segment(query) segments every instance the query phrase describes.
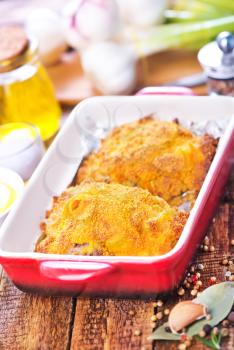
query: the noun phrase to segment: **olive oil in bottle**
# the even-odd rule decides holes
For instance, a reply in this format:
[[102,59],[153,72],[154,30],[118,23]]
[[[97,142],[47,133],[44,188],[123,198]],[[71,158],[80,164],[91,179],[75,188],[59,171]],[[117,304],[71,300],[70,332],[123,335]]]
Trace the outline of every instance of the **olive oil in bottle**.
[[53,136],[59,128],[61,112],[60,108],[56,100],[52,84],[44,68],[38,59],[37,48],[37,40],[27,37],[20,27],[0,27],[0,124],[12,122],[28,122],[36,125],[39,129],[43,140],[47,140]]

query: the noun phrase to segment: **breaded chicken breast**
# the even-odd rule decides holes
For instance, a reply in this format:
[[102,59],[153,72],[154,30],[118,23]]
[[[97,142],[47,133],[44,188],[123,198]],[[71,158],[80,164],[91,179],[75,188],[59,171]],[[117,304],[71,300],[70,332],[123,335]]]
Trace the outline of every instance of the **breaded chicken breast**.
[[111,183],[117,183],[124,184],[128,186],[138,186],[151,192],[152,194],[160,196],[170,203],[173,198],[178,196],[185,192],[190,191],[197,192],[201,186],[215,152],[216,144],[215,140],[211,137],[206,135],[202,137],[196,136],[186,129],[174,122],[170,122],[155,120],[151,116],[137,121],[115,128],[108,137],[104,139],[99,150],[89,155],[83,162],[78,172],[77,179],[77,184],[81,183],[85,179],[92,179],[96,181],[105,181]]
[[42,235],[36,246],[36,251],[46,253],[69,254],[89,255],[146,256],[160,255],[165,253],[172,249],[176,243],[181,233],[187,218],[187,214],[170,207],[163,199],[153,195],[146,190],[135,187],[129,187],[118,184],[112,184],[89,182],[91,183],[83,183],[77,186],[68,188],[59,198],[55,199],[52,210],[47,213],[47,220],[41,225],[42,231]]

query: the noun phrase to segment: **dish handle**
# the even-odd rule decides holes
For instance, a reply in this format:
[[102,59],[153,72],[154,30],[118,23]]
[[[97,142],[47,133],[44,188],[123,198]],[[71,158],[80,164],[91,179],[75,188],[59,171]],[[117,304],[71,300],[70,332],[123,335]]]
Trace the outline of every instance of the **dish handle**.
[[100,277],[113,272],[116,268],[114,265],[104,262],[68,261],[70,260],[65,261],[61,260],[52,261],[53,260],[40,261],[40,271],[42,275],[46,278],[58,280],[63,281],[68,281],[85,282],[96,277]]
[[180,96],[178,95],[187,96],[191,96],[196,95],[193,91],[192,89],[186,87],[168,86],[153,86],[151,87],[146,87],[140,90],[135,94],[138,95],[175,95]]

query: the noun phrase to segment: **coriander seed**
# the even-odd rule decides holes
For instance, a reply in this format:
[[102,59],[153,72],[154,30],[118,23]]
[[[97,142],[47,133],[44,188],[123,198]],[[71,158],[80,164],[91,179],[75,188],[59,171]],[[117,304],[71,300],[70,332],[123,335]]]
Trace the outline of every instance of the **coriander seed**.
[[219,330],[218,327],[214,327],[213,329],[213,333],[214,335],[218,335],[219,334]]
[[178,289],[180,290],[177,291],[177,293],[179,296],[183,296],[185,293],[185,291],[182,287]]
[[228,265],[228,259],[223,259],[222,261],[222,265],[225,265],[223,266]]
[[158,300],[157,305],[158,307],[162,307],[163,305],[163,301],[162,300]]
[[163,313],[162,312],[158,312],[156,315],[157,319],[160,320],[163,318]]
[[203,330],[202,330],[198,333],[200,337],[204,338],[206,336],[206,332]]
[[198,268],[199,270],[203,270],[204,269],[204,265],[202,264],[198,264]]
[[141,331],[139,330],[135,330],[134,335],[136,336],[140,336],[141,335]]
[[196,289],[192,289],[194,290],[190,290],[192,291],[190,292],[192,296],[196,296],[198,291]]
[[220,333],[221,333],[222,336],[225,337],[229,335],[229,330],[226,328],[222,328]]

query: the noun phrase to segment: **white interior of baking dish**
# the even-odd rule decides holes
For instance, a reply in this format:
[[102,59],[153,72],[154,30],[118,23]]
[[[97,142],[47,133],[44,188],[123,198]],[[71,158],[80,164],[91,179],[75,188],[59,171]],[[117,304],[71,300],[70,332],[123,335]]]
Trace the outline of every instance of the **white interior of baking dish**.
[[[72,181],[83,158],[92,148],[97,146],[97,140],[114,127],[143,117],[152,113],[162,120],[170,120],[177,118],[181,121],[189,121],[200,122],[209,120],[224,121],[229,125],[222,138],[210,169],[181,237],[173,251],[181,245],[186,238],[198,207],[201,202],[210,179],[217,163],[222,156],[222,151],[230,133],[230,120],[234,121],[234,99],[226,97],[142,96],[134,96],[132,97],[96,97],[85,100],[76,107],[58,135],[27,185],[25,192],[0,229],[0,254],[8,256],[25,256],[42,257],[41,253],[33,253],[35,243],[40,234],[39,225],[44,218],[45,210],[51,206],[52,196],[59,195]],[[89,259],[101,259],[103,257],[89,257]],[[117,257],[108,257],[108,260],[115,260]],[[137,259],[150,259],[144,257]],[[131,259],[135,257],[127,257]]]

